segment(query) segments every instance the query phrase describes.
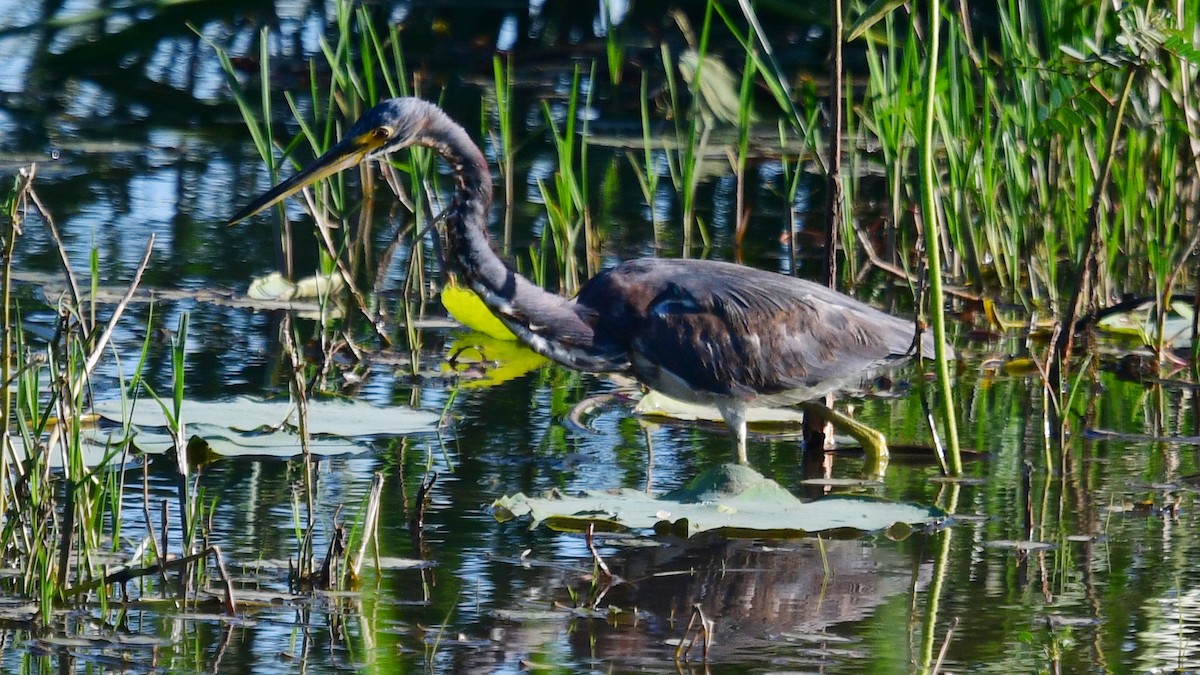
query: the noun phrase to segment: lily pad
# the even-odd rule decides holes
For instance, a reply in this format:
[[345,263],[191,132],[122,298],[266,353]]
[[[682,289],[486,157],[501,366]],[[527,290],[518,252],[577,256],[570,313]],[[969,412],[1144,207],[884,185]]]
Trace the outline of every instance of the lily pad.
[[[439,419],[437,414],[404,406],[378,407],[359,401],[329,400],[315,400],[308,403],[308,432],[315,435],[327,434],[354,438],[383,435],[400,435],[435,430]],[[185,401],[183,407],[184,422],[188,425],[203,424],[230,429],[245,431],[296,424],[296,407],[287,401],[266,401],[245,397],[221,401]],[[119,424],[127,415],[131,424],[141,428],[167,426],[167,421],[159,405],[151,400],[141,400],[129,411],[124,410],[120,400],[93,403],[94,412]]]
[[247,297],[256,300],[289,301],[296,299],[318,299],[328,297],[341,291],[344,287],[344,282],[340,274],[307,277],[295,282],[288,280],[280,272],[273,272],[265,276],[254,279],[247,291]]
[[[1154,302],[1148,301],[1125,312],[1108,315],[1098,322],[1098,327],[1103,331],[1113,335],[1138,338],[1148,345],[1158,344],[1158,329]],[[1193,320],[1193,309],[1185,302],[1172,302],[1164,320],[1163,333],[1163,343],[1177,349],[1185,349],[1191,346],[1191,331]]]
[[[640,400],[634,410],[637,414],[649,416],[658,416],[687,421],[698,421],[723,422],[723,417],[715,407],[683,402],[650,389]],[[761,407],[749,407],[746,413],[748,423],[796,424],[803,422],[803,413],[797,409]]]
[[638,490],[586,491],[579,495],[566,495],[556,490],[541,498],[532,498],[520,493],[497,500],[493,505],[497,520],[504,521],[516,517],[531,516],[534,526],[543,523],[555,530],[582,531],[591,523],[602,529],[651,529],[689,536],[708,530],[734,537],[797,537],[832,530],[866,532],[885,530],[897,523],[918,526],[933,523],[945,517],[945,513],[933,507],[858,496],[832,496],[809,502],[801,501],[775,482],[744,466],[729,464],[705,472],[685,487],[656,498]]
[[[109,430],[87,427],[80,431],[79,459],[83,467],[93,468],[106,464],[115,469],[122,461],[124,433],[119,430]],[[54,470],[61,470],[63,466],[63,455],[60,447],[56,446],[47,456],[46,461],[49,467]],[[14,451],[17,461],[24,462],[28,457],[28,449],[24,443],[20,442],[20,436],[14,436]],[[123,465],[126,470],[141,467],[141,460],[135,455],[130,455],[124,459]]]
[[[225,427],[206,424],[189,424],[186,431],[191,435],[197,436],[204,441],[204,452],[223,457],[260,458],[264,457],[286,459],[302,455],[303,451],[299,435],[289,431],[279,431],[267,433],[243,434]],[[360,453],[369,450],[371,446],[344,438],[336,437],[314,437],[310,439],[309,454],[325,457]],[[134,443],[141,451],[149,453],[164,453],[173,446],[171,437],[167,434],[141,431],[134,438]]]

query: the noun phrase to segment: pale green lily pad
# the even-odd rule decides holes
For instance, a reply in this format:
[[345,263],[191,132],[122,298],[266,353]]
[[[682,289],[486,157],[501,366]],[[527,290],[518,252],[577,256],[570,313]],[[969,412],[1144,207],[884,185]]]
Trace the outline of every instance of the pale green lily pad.
[[554,490],[545,498],[531,498],[520,493],[497,500],[494,505],[496,518],[502,521],[516,517],[531,516],[534,526],[543,523],[554,530],[582,531],[592,523],[601,529],[624,529],[665,531],[687,536],[707,531],[714,531],[727,536],[748,536],[796,537],[835,530],[870,532],[884,530],[898,523],[917,526],[934,523],[945,517],[945,513],[933,507],[858,496],[834,496],[804,503],[776,483],[748,467],[729,464],[706,472],[681,489],[656,498],[638,490],[588,491],[572,497]]
[[[633,411],[637,414],[648,416],[658,416],[687,421],[700,421],[723,422],[723,417],[715,407],[683,402],[650,389],[640,400]],[[746,410],[747,423],[790,424],[803,422],[803,414],[798,410],[785,408],[751,407]]]
[[[123,449],[124,433],[117,430],[107,430],[89,427],[81,430],[79,452],[81,465],[88,468],[94,468],[106,463],[114,468],[121,462]],[[54,470],[61,470],[63,466],[63,454],[60,446],[55,446],[49,453],[46,459],[47,465]],[[13,435],[15,459],[19,462],[26,462],[29,450],[22,441],[21,435]],[[125,460],[125,469],[141,467],[141,462],[134,454]]]
[[340,274],[307,277],[295,282],[288,280],[280,272],[273,272],[265,276],[254,279],[247,291],[247,296],[255,300],[288,301],[299,299],[318,299],[328,297],[341,291],[344,287],[344,282]]
[[[1146,344],[1152,345],[1158,343],[1158,329],[1155,312],[1155,305],[1151,300],[1131,310],[1107,316],[1099,321],[1098,325],[1101,330],[1114,335],[1132,337],[1140,339]],[[1185,349],[1191,346],[1191,334],[1193,318],[1193,309],[1185,302],[1172,302],[1164,321],[1163,332],[1163,343],[1177,349]]]
[[[188,424],[185,430],[189,436],[198,435],[208,444],[207,450],[222,457],[263,458],[289,459],[303,454],[300,436],[290,431],[276,431],[267,433],[243,434],[225,427],[206,424]],[[370,446],[337,436],[310,437],[309,450],[310,455],[326,457],[361,453],[370,450]],[[171,437],[165,433],[141,431],[134,437],[134,443],[141,452],[160,454],[170,449],[173,444]]]
[[[289,459],[304,454],[299,435],[289,430],[282,430],[265,433],[243,434],[223,426],[207,424],[189,424],[186,429],[188,435],[199,435],[207,444],[207,451],[222,457],[265,458]],[[120,428],[112,429],[87,428],[81,431],[80,457],[83,466],[93,468],[106,464],[115,469],[121,461],[121,445],[127,434]],[[319,436],[310,438],[309,451],[311,455],[325,457],[363,453],[371,449],[369,445],[338,436]],[[134,428],[132,435],[133,448],[143,454],[163,454],[173,448],[173,438],[163,430]],[[62,452],[56,448],[47,459],[50,468],[57,470],[62,468]],[[125,469],[141,467],[141,462],[135,452],[125,460]],[[23,444],[16,447],[17,458],[24,462],[27,451]]]
[[[377,407],[361,401],[315,400],[308,403],[308,430],[310,434],[355,437],[408,434],[435,430],[439,419],[438,414],[403,406]],[[295,406],[285,401],[266,401],[244,397],[222,401],[185,401],[183,405],[184,422],[190,427],[199,424],[245,431],[283,426],[284,422],[294,427],[297,419]],[[131,413],[123,410],[121,400],[94,403],[93,411],[109,420],[121,423],[128,414],[130,424],[139,427],[165,427],[168,423],[159,405],[151,400],[140,400]]]

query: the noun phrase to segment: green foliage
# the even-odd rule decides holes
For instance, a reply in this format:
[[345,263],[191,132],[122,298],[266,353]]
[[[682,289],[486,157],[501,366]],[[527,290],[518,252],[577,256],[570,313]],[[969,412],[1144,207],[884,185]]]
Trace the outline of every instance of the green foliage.
[[[575,68],[570,91],[560,126],[549,103],[543,102],[543,112],[558,158],[551,187],[539,180],[538,185],[547,213],[547,226],[543,229],[540,255],[543,264],[551,248],[558,268],[561,290],[570,296],[577,293],[582,282],[577,248],[580,234],[590,239],[587,163],[586,122],[581,132],[577,134],[576,125],[579,115],[580,70]],[[583,104],[590,107],[590,87],[587,101]],[[594,66],[588,78],[594,81]]]
[[[1176,268],[1192,227],[1185,217],[1196,180],[1188,149],[1197,130],[1194,109],[1196,50],[1168,12],[1125,5],[1114,13],[1092,5],[1067,12],[1061,4],[1012,0],[999,5],[999,43],[985,44],[967,33],[961,21],[944,22],[946,41],[936,94],[937,126],[944,153],[938,186],[953,254],[949,273],[981,288],[996,289],[1032,306],[1062,307],[1077,280],[1059,274],[1062,261],[1076,262],[1083,251],[1093,194],[1103,200],[1095,297],[1145,291],[1140,279],[1152,278],[1159,294],[1168,275]],[[862,109],[866,127],[880,142],[892,182],[893,214],[898,220],[912,187],[903,182],[905,148],[913,139],[905,98],[918,89],[910,62],[918,39],[913,30],[904,33],[890,15],[871,19],[882,45],[867,41],[869,84]],[[1134,74],[1129,116],[1113,129],[1108,119],[1126,76]],[[1120,136],[1112,182],[1096,190],[1105,148],[1116,134]],[[977,59],[980,46],[987,56]]]

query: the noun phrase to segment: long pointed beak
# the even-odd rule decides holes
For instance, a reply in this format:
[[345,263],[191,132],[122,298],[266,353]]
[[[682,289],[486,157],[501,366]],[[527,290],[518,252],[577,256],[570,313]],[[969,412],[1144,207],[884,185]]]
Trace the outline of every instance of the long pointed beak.
[[262,211],[321,179],[360,164],[370,153],[383,145],[385,138],[370,131],[342,140],[309,165],[249,203],[229,219],[225,225],[234,225]]

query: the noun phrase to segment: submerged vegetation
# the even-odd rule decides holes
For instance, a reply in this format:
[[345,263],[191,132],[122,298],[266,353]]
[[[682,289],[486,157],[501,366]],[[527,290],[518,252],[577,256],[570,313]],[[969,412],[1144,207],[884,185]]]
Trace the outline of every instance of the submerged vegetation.
[[[930,483],[931,470],[901,466],[882,484],[805,477],[789,441],[761,443],[764,472],[789,489],[859,493],[924,504],[905,526],[882,501],[854,499],[896,526],[867,527],[910,576],[911,603],[879,602],[879,626],[912,626],[894,668],[937,672],[944,664],[1058,668],[1120,660],[1125,630],[1107,627],[1096,577],[1140,565],[1127,518],[1142,517],[1174,535],[1156,540],[1172,582],[1111,580],[1115,598],[1186,595],[1197,574],[1184,563],[1200,544],[1178,518],[1199,461],[1177,443],[1196,442],[1200,296],[1200,3],[1092,4],[1006,0],[989,7],[852,3],[840,41],[848,71],[832,76],[785,61],[773,20],[825,26],[801,10],[709,0],[657,17],[650,40],[603,2],[596,44],[550,66],[520,51],[472,56],[470,100],[457,108],[479,114],[478,136],[497,175],[496,233],[502,253],[538,284],[568,294],[624,254],[722,257],[816,277],[873,302],[918,315],[960,355],[938,354],[936,389],[920,373],[907,400],[851,395],[857,414],[900,441],[934,447],[945,482]],[[277,208],[277,269],[296,284],[261,278],[246,308],[279,311],[268,330],[269,393],[284,394],[296,411],[245,429],[220,417],[253,415],[244,400],[201,417],[190,376],[198,329],[185,304],[162,312],[141,287],[153,271],[153,236],[117,296],[100,292],[109,274],[94,243],[82,278],[33,165],[2,186],[3,293],[0,590],[22,602],[0,608],[0,619],[70,634],[65,608],[127,626],[129,607],[237,616],[282,600],[308,612],[325,597],[356,597],[363,581],[391,592],[390,571],[416,569],[421,620],[336,606],[329,616],[357,616],[364,652],[390,627],[420,643],[425,668],[452,671],[454,612],[476,611],[478,624],[513,626],[565,618],[573,631],[647,630],[657,657],[746,659],[714,638],[779,633],[802,645],[836,636],[833,618],[813,637],[691,587],[655,594],[668,577],[744,590],[728,579],[750,568],[798,594],[780,605],[822,605],[794,588],[798,568],[822,570],[819,600],[841,572],[853,581],[862,552],[821,538],[770,546],[686,535],[719,527],[734,500],[706,511],[642,499],[654,481],[656,427],[609,419],[606,479],[581,485],[572,474],[585,430],[629,389],[551,367],[514,347],[495,329],[444,345],[444,307],[461,319],[479,311],[443,266],[439,227],[451,181],[431,151],[418,149],[331,177]],[[219,63],[224,83],[272,185],[336,143],[360,114],[382,98],[414,94],[437,102],[451,87],[411,44],[424,38],[375,8],[338,1],[329,31],[293,77],[270,29],[230,36],[203,24],[187,34]],[[466,528],[462,549],[496,536],[499,550],[480,549],[519,588],[536,544],[552,576],[527,577],[538,605],[506,613],[490,598],[498,579],[465,581],[461,553],[441,553],[449,574],[430,571],[426,516],[452,501],[482,503],[534,488],[624,487],[628,501],[606,494],[571,515],[551,512],[564,498],[503,497],[497,516],[520,510],[578,534],[559,540],[446,518],[433,528]],[[274,505],[286,512],[286,560],[262,559],[262,544],[230,554],[216,520],[229,497],[204,475],[212,464],[240,455],[288,457]],[[62,294],[38,296],[14,276],[32,225],[44,227],[67,283]],[[588,526],[671,520],[672,508],[683,525],[659,533],[666,564],[594,534]],[[499,436],[486,392],[515,378],[530,410],[550,409],[551,418]],[[356,490],[333,490],[318,457],[373,450],[382,458]],[[390,419],[378,428],[333,403],[371,389],[386,371]],[[1005,636],[983,647],[962,644],[985,632],[968,608],[1003,591]],[[668,483],[716,456],[686,424]],[[803,523],[765,518],[759,532],[784,539],[805,534]],[[824,501],[836,513],[819,529],[847,535],[858,512]],[[403,560],[378,533],[388,528],[409,533]],[[617,205],[631,199],[644,230],[622,227]],[[570,564],[591,569],[576,575],[545,551],[565,541]],[[1123,439],[1148,454],[1136,461],[1106,449]],[[433,432],[457,424],[459,437],[449,444]],[[444,482],[474,485],[453,501]],[[784,508],[759,492],[741,502]],[[580,662],[609,655],[594,644]]]

